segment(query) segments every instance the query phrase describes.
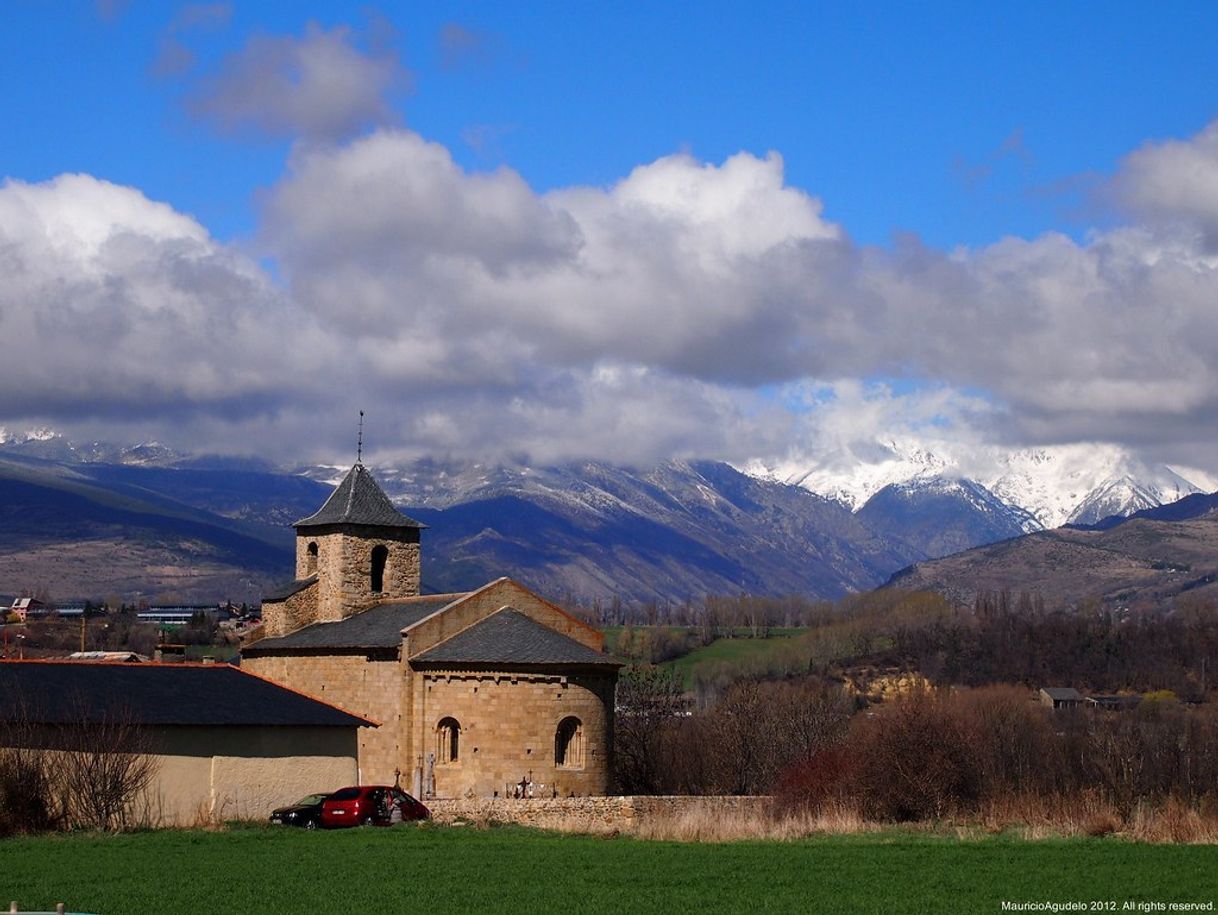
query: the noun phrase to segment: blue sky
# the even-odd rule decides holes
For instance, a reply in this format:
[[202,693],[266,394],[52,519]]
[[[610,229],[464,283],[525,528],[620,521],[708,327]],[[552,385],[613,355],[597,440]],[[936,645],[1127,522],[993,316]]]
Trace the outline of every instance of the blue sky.
[[[503,450],[554,458],[594,451],[628,460],[697,453],[743,460],[742,439],[769,454],[814,447],[825,430],[801,392],[863,384],[863,397],[895,404],[881,414],[1011,445],[1107,440],[1164,459],[1218,466],[1207,425],[1218,412],[1207,370],[1213,310],[1211,182],[1218,8],[1205,3],[655,4],[198,4],[12,0],[0,39],[0,174],[10,182],[0,228],[33,283],[0,280],[0,330],[26,345],[76,352],[58,318],[81,314],[113,351],[165,362],[97,389],[90,379],[113,370],[81,349],[82,378],[53,378],[0,401],[0,423],[112,428],[116,425],[188,444],[266,435],[294,453],[315,445],[316,412],[340,414],[356,400],[393,418],[388,451],[495,452],[453,416],[512,417],[494,436]],[[276,336],[271,316],[304,336],[275,342],[323,360],[358,353],[368,371],[331,366],[328,394],[306,393],[259,344]],[[40,238],[91,238],[97,230],[153,246],[139,256],[110,244],[73,260]],[[275,81],[305,61],[314,61],[333,97]],[[260,363],[262,372],[215,372],[217,334],[250,341],[221,358]]]
[[[405,124],[448,147],[470,169],[509,163],[537,189],[614,182],[636,165],[681,149],[714,162],[740,150],[782,153],[790,182],[824,199],[828,214],[861,242],[885,244],[894,232],[913,232],[936,246],[983,244],[1007,234],[1031,236],[1052,228],[1079,233],[1100,218],[1076,192],[1095,175],[1111,172],[1119,158],[1148,139],[1195,134],[1214,116],[1213,42],[1218,35],[1218,14],[1211,4],[1077,3],[927,4],[680,4],[380,4],[376,10],[393,28],[413,86],[397,100]],[[0,42],[4,173],[31,181],[76,170],[135,186],[198,217],[222,239],[252,231],[254,193],[281,174],[288,142],[240,142],[218,137],[180,111],[181,80],[153,73],[159,46],[182,6],[136,2],[101,16],[95,3],[18,0],[8,6]],[[226,22],[185,34],[204,67],[254,33],[301,34],[307,22],[365,28],[370,18],[354,4],[237,3]],[[467,29],[476,45],[446,53],[441,34],[451,24]]]

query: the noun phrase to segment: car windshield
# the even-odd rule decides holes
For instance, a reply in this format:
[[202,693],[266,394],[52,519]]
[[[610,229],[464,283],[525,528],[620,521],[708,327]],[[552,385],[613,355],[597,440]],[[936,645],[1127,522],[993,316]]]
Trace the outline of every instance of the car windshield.
[[315,806],[320,804],[330,796],[327,794],[318,793],[309,795],[302,798],[297,802],[296,806]]
[[360,795],[360,789],[357,787],[347,787],[329,796],[329,800],[344,801],[357,799]]

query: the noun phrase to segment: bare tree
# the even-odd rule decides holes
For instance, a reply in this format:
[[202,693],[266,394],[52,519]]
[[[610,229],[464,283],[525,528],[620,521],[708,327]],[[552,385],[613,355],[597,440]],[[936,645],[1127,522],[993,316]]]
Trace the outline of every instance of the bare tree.
[[62,756],[62,788],[67,822],[70,828],[116,831],[131,826],[134,807],[151,783],[156,771],[156,762],[150,752],[148,731],[135,722],[128,710],[118,708],[105,710],[86,723],[82,717],[67,728]]
[[651,794],[662,790],[666,773],[664,762],[667,740],[672,730],[683,722],[688,712],[688,706],[679,677],[673,671],[650,665],[632,665],[624,669],[617,685],[615,728],[615,768],[619,789],[627,793]]
[[75,701],[67,725],[46,725],[22,703],[11,704],[0,722],[0,835],[67,829],[119,830],[133,826],[133,813],[155,775],[156,760],[150,755],[148,733],[127,710],[118,707],[99,713],[80,701]]

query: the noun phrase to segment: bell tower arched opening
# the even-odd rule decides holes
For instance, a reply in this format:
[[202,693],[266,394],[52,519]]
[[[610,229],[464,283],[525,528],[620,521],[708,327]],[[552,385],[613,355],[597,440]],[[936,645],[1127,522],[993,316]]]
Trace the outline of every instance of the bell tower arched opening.
[[383,545],[377,545],[372,549],[371,556],[370,579],[370,590],[374,595],[383,592],[386,566],[389,554],[388,548]]

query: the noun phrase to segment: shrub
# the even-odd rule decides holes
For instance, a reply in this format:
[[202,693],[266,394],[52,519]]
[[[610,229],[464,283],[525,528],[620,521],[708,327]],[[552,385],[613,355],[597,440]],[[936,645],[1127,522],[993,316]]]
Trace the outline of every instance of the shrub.
[[851,736],[850,748],[857,758],[856,792],[865,812],[878,819],[903,821],[943,817],[952,810],[974,807],[980,793],[980,773],[966,727],[948,697],[933,691],[916,691],[900,697],[871,718],[864,718]]

